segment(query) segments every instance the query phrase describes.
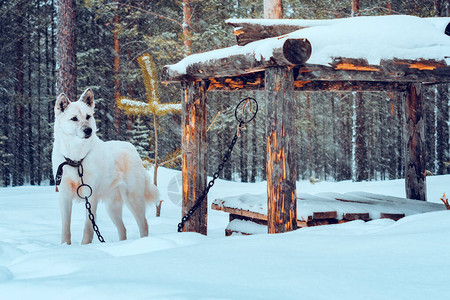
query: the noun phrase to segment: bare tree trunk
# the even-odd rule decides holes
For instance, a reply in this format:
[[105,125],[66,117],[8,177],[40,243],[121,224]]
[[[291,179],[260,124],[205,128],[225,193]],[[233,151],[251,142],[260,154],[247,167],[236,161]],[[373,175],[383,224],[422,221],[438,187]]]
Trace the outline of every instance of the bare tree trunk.
[[[36,152],[37,156],[36,175],[36,184],[40,185],[42,178],[42,158],[41,160],[42,152],[42,148],[41,143],[42,145],[41,137],[42,139],[41,130],[41,118],[37,117],[37,147]],[[40,77],[41,71],[41,33],[39,29],[37,32],[37,53],[38,51],[37,66],[37,110],[39,117],[41,114],[41,75]],[[39,7],[40,3],[38,1],[37,6],[38,15],[40,15],[39,12],[40,8]]]
[[293,80],[293,71],[287,67],[270,67],[265,70],[265,92],[266,104],[265,108],[266,124],[266,137],[267,143],[266,150],[267,164],[266,162],[267,174],[267,181],[268,233],[280,233],[297,229],[297,205],[296,194],[297,164],[295,154],[297,150],[294,135],[294,127],[290,124],[297,115],[296,110],[296,105],[294,101]]
[[[113,39],[114,45],[114,99],[116,104],[119,101],[120,95],[120,52],[118,34],[118,25],[119,21],[118,8],[117,10],[114,19]],[[119,107],[115,105],[115,125],[116,133],[120,135],[120,126],[121,112]]]
[[16,113],[16,131],[17,133],[15,142],[17,155],[14,156],[13,177],[13,186],[18,185],[23,185],[24,181],[23,175],[24,173],[24,149],[23,145],[24,135],[24,109],[23,105],[24,79],[23,61],[24,55],[23,19],[22,14],[22,1],[16,6],[17,12],[17,21],[16,19],[17,27],[16,52],[16,93],[15,97],[16,103],[15,107]]
[[[153,114],[154,137],[155,146],[154,161],[154,185],[157,186],[157,173],[159,165],[158,152],[158,140],[157,115]],[[161,205],[163,201],[164,200],[159,200],[161,201],[157,204],[156,211],[156,217],[160,217],[161,211]]]
[[191,1],[192,0],[183,0],[183,34],[184,44],[186,48],[186,55],[190,55],[192,52],[192,28],[191,26],[192,22]]
[[352,17],[357,16],[358,16],[359,12],[360,5],[360,1],[358,0],[352,0],[352,10],[351,15]]
[[[33,136],[33,129],[34,127],[32,114],[33,110],[32,92],[33,88],[32,71],[32,47],[28,46],[28,51],[29,49],[28,56],[28,67],[27,65],[28,72],[27,76],[28,88],[28,103],[27,116],[28,132],[27,136],[28,150],[27,157],[28,155],[28,165],[26,169],[29,171],[29,175],[30,185],[35,185],[35,167],[34,160],[35,156],[34,149],[35,148]],[[30,45],[33,43],[30,32],[27,36],[27,40]]]
[[77,74],[76,61],[76,56],[75,13],[75,0],[57,0],[57,64],[58,68],[57,83],[57,94],[65,93],[70,100],[75,101],[77,94],[76,78]]
[[267,19],[282,19],[283,17],[283,9],[282,0],[264,0],[264,18]]
[[436,139],[437,137],[436,150],[437,168],[436,173],[439,175],[447,174],[446,169],[449,168],[445,166],[444,162],[450,161],[450,156],[448,140],[449,140],[449,127],[447,122],[450,118],[449,111],[449,107],[448,103],[449,101],[448,84],[440,84],[435,87],[436,89],[436,100],[437,104],[436,111]]
[[366,169],[367,165],[367,150],[365,136],[365,118],[364,99],[362,93],[355,93],[356,108],[356,122],[355,131],[356,135],[355,140],[355,152],[356,172],[355,177],[356,181],[362,181],[368,179],[368,174]]
[[405,108],[406,112],[407,131],[405,136],[406,152],[405,175],[405,186],[407,198],[426,201],[426,187],[425,164],[425,131],[422,96],[422,88],[421,84],[409,84],[406,94]]

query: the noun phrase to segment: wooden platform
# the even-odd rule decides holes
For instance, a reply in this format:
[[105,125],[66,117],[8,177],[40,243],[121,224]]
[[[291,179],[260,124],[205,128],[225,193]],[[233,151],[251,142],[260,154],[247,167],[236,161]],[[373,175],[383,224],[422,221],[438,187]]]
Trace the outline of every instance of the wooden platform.
[[[370,220],[387,218],[396,221],[406,216],[421,213],[441,210],[445,210],[445,206],[441,204],[363,192],[352,192],[343,194],[327,192],[328,193],[319,193],[314,195],[303,193],[298,194],[297,201],[297,227],[304,227],[333,224],[357,220],[370,221]],[[226,212],[230,214],[230,222],[225,231],[227,236],[236,232],[244,234],[267,233],[267,202],[265,194],[258,195],[242,194],[244,195],[213,200],[212,209]]]

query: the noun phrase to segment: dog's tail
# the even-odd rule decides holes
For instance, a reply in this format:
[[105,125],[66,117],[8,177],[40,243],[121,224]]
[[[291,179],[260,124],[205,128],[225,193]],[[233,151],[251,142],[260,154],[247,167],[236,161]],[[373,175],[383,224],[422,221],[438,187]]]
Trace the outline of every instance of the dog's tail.
[[159,193],[158,189],[151,181],[150,175],[147,173],[146,179],[145,194],[145,199],[147,203],[158,203],[159,201]]

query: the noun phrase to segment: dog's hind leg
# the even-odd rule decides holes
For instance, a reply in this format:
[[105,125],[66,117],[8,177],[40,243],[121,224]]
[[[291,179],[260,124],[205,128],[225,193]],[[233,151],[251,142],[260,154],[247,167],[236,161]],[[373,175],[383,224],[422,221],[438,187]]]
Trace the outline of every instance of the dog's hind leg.
[[116,192],[113,199],[107,201],[106,204],[106,208],[109,215],[111,219],[115,225],[117,229],[120,241],[121,240],[126,240],[127,236],[126,235],[126,229],[123,222],[122,217],[122,212],[123,204],[122,197],[120,192]]
[[71,243],[71,233],[70,226],[71,222],[72,204],[72,194],[69,195],[71,196],[64,196],[62,191],[59,199],[61,214],[62,229],[61,236],[61,242],[62,244],[66,243],[68,245],[72,244]]
[[129,193],[128,197],[125,201],[128,207],[134,216],[140,231],[140,237],[144,237],[148,236],[148,225],[147,221],[145,217],[145,203],[143,197],[141,198],[137,197],[134,193]]
[[[92,243],[93,237],[93,231],[92,222],[90,221],[88,211],[86,211],[86,218],[82,243],[83,244],[87,244]],[[96,213],[98,202],[94,197],[91,197],[90,201],[89,201],[91,205],[91,211],[94,216],[94,218],[96,217]]]

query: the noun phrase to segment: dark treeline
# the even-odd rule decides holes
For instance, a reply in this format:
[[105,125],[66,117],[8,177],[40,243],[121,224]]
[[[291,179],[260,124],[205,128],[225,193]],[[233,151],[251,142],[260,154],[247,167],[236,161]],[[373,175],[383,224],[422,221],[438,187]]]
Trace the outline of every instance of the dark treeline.
[[[133,135],[147,133],[152,144],[153,121],[150,117],[135,118],[124,114],[116,105],[118,95],[145,100],[145,90],[137,58],[146,52],[152,55],[158,67],[180,61],[190,50],[194,53],[229,46],[235,43],[231,29],[222,22],[228,18],[263,18],[263,0],[225,0],[143,1],[123,0],[115,2],[103,0],[75,0],[76,16],[77,81],[78,95],[87,87],[91,87],[96,97],[96,115],[100,136],[106,140],[113,139],[143,141]],[[31,184],[35,185],[52,183],[51,161],[53,109],[56,93],[57,56],[56,35],[57,25],[56,0],[0,0],[0,120],[0,186]],[[403,99],[401,95],[385,93],[297,93],[298,116],[294,122],[298,136],[298,174],[301,179],[312,177],[329,180],[363,180],[400,178],[404,176],[403,163],[404,152],[402,141],[404,130]],[[259,92],[213,93],[208,94],[208,123],[220,113],[208,132],[208,173],[213,173],[233,136],[236,124],[234,120],[234,107],[240,99],[249,96],[256,98],[260,106],[260,114],[248,127],[235,147],[231,162],[223,171],[222,178],[245,181],[263,180],[265,172],[264,107],[264,93]],[[427,170],[435,174],[449,174],[449,97],[448,85],[427,86],[425,94]],[[423,17],[449,16],[450,1],[360,0],[358,15],[410,14]],[[352,1],[306,0],[283,0],[285,18],[300,18],[315,19],[349,17],[352,13]],[[180,147],[181,139],[180,116],[175,114],[158,118],[160,157],[170,156]],[[187,49],[183,34],[183,3],[191,6],[191,49]],[[162,86],[160,98],[162,102],[173,102],[182,98],[181,87],[174,85]],[[181,168],[180,161],[174,167]]]

